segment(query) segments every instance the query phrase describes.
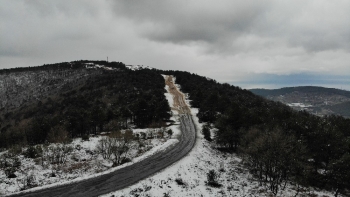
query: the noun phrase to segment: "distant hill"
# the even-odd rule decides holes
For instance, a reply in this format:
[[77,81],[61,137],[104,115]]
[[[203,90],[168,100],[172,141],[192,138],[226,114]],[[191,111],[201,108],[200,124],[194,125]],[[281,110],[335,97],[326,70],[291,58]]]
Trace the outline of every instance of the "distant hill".
[[320,94],[321,93],[328,94],[332,94],[344,96],[350,98],[350,91],[347,91],[333,88],[329,88],[313,86],[300,86],[298,87],[287,87],[279,89],[250,89],[250,91],[257,95],[264,96],[262,97],[272,96],[276,96],[283,95],[294,92],[311,93],[316,93]]
[[338,104],[328,107],[331,109],[329,110],[331,110],[346,117],[350,117],[350,102],[346,102]]
[[251,89],[250,91],[257,95],[276,101],[279,101],[292,107],[298,110],[305,110],[320,116],[334,114],[341,115],[345,117],[350,117],[350,91],[340,90],[341,89],[330,88],[311,86],[301,86],[299,87],[287,87],[279,89]]

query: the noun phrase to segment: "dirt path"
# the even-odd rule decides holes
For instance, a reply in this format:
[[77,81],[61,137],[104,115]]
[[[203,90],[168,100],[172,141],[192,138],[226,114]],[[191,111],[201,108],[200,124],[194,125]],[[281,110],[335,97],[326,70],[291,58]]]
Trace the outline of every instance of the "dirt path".
[[194,124],[190,110],[185,101],[185,95],[179,91],[173,83],[172,77],[168,76],[165,83],[170,86],[169,90],[174,99],[174,108],[179,111],[180,126],[181,132],[178,143],[162,152],[159,152],[143,160],[132,165],[128,166],[107,174],[73,183],[38,190],[25,193],[21,193],[10,195],[11,196],[34,196],[32,197],[48,196],[52,197],[57,196],[62,196],[66,197],[69,196],[80,197],[97,196],[110,193],[134,184],[141,180],[146,178],[164,169],[185,156],[194,146],[196,139],[196,128]]
[[186,113],[191,114],[189,106],[186,104],[185,100],[185,96],[175,85],[173,81],[173,77],[171,76],[166,76],[165,78],[165,82],[169,87],[169,93],[171,93],[173,97],[174,102],[174,106],[172,106],[172,109],[178,110],[179,114],[184,114]]

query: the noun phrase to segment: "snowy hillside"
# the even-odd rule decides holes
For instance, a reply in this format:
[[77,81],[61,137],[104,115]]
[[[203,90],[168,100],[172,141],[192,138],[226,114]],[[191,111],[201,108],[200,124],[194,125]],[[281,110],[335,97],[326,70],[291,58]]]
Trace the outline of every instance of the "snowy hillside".
[[[253,177],[244,165],[241,158],[237,154],[223,153],[216,150],[213,144],[205,140],[199,129],[197,135],[197,140],[194,148],[185,158],[153,176],[149,177],[130,187],[104,195],[102,197],[115,197],[138,196],[142,197],[153,196],[165,196],[178,197],[193,196],[214,197],[225,196],[229,197],[234,196],[240,197],[247,196],[273,196],[264,185],[260,186],[258,180]],[[302,188],[297,196],[319,196],[321,197],[332,196],[331,192],[319,191],[313,188]],[[218,176],[217,181],[221,186],[217,187],[212,187],[207,184],[207,176],[210,170],[215,170]],[[296,187],[292,184],[288,184],[285,190],[279,191],[278,196],[294,196],[297,194]],[[198,121],[198,117],[194,119],[198,128],[202,126]],[[192,108],[192,113],[195,118],[198,110]]]
[[[0,170],[0,194],[9,194],[21,191],[25,192],[38,190],[44,188],[48,188],[64,184],[69,184],[75,182],[109,173],[133,164],[147,158],[156,153],[169,148],[178,143],[178,137],[181,133],[178,127],[179,123],[174,116],[170,118],[175,123],[167,128],[158,128],[132,129],[133,136],[139,136],[128,145],[129,151],[124,155],[129,161],[115,167],[113,162],[115,158],[112,155],[111,158],[105,158],[101,152],[101,143],[103,139],[108,138],[106,133],[101,133],[101,135],[91,136],[88,139],[76,138],[70,143],[60,144],[62,143],[39,145],[35,147],[41,150],[42,157],[34,158],[28,158],[29,148],[18,148],[19,154],[15,154],[8,151],[0,152],[0,163],[5,165],[9,164],[16,168],[15,177],[8,178],[5,170]],[[169,93],[165,93],[169,103],[172,107],[173,101]],[[16,166],[16,161],[20,161],[18,166]],[[172,131],[170,133],[164,131]]]

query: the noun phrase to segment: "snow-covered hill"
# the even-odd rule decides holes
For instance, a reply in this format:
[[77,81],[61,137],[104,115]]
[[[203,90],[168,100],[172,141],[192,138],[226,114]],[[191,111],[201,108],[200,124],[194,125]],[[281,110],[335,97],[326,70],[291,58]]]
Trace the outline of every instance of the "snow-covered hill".
[[[160,196],[183,197],[187,196],[210,197],[225,196],[229,197],[234,196],[240,197],[247,196],[264,196],[269,197],[273,195],[266,186],[260,185],[258,180],[251,174],[240,156],[234,153],[224,153],[215,149],[215,144],[204,139],[201,129],[203,125],[199,121],[197,117],[198,109],[191,108],[192,117],[197,128],[197,138],[195,146],[188,155],[178,162],[158,173],[153,176],[147,178],[130,187],[104,195],[102,197],[114,197],[137,196],[141,197],[156,196]],[[285,189],[280,191],[277,196],[323,196],[321,197],[333,196],[330,192],[317,190],[317,188],[301,188],[297,193],[297,186],[290,182]],[[216,181],[222,186],[218,187],[213,187],[208,185],[208,173],[213,169],[218,176]],[[172,98],[170,94],[166,94],[168,100],[172,105]],[[177,115],[177,111],[173,110],[173,114]],[[189,106],[189,101],[187,98],[186,102]],[[214,134],[214,129],[212,129],[212,137]],[[180,85],[175,85],[180,89]]]
[[[225,196],[229,197],[234,196],[240,197],[247,196],[273,196],[269,190],[263,185],[259,185],[259,181],[252,176],[248,171],[239,155],[235,154],[221,152],[215,149],[214,145],[204,139],[199,128],[198,131],[196,144],[192,151],[184,158],[180,161],[153,176],[149,177],[130,187],[104,195],[102,197],[108,197],[112,196],[116,197],[135,196],[145,197],[150,196],[165,196],[178,197],[193,196],[214,197]],[[321,197],[332,196],[331,192],[323,191],[319,191],[314,188],[302,188],[297,196],[319,196]],[[212,187],[207,184],[207,176],[210,170],[214,170],[218,175],[217,181],[222,187]],[[294,196],[297,194],[296,187],[292,184],[288,184],[285,190],[280,191],[277,196]],[[198,110],[192,108],[192,113],[195,121],[198,128],[202,126],[196,117]]]
[[[200,132],[202,127],[196,116],[198,109],[192,108],[191,111],[198,131],[196,144],[192,151],[184,158],[158,173],[141,181],[130,187],[104,195],[105,196],[216,196],[273,196],[266,186],[260,185],[256,178],[247,170],[241,157],[237,154],[225,153],[219,151],[215,149],[215,144],[205,140]],[[96,144],[101,137],[92,137],[90,141],[82,141],[79,139],[74,140],[71,145],[73,149],[67,157],[67,163],[59,168],[57,166],[48,164],[46,167],[40,164],[40,160],[30,159],[20,156],[23,166],[17,174],[17,178],[8,180],[4,174],[0,174],[0,194],[8,193],[22,189],[24,183],[27,184],[29,180],[38,186],[50,184],[65,184],[86,178],[96,176],[102,171],[108,172],[117,168],[111,168],[111,162],[101,159],[96,150]],[[314,188],[301,188],[297,194],[296,186],[292,183],[288,183],[285,189],[279,191],[278,196],[320,196],[324,197],[333,195],[330,192],[320,191]],[[136,153],[131,157],[132,162],[136,162],[155,152],[161,151],[176,143],[176,139],[164,140],[166,139],[154,139],[149,142],[151,149],[142,155]],[[2,85],[2,87],[13,89],[15,94],[19,91],[17,84],[24,80],[35,78],[31,76],[23,79],[19,78],[13,81],[11,86],[6,85]],[[208,175],[210,171],[217,175],[216,180],[218,188],[208,185]],[[175,125],[172,126],[172,130],[176,131],[179,129],[177,125],[178,121],[177,113],[173,110]],[[102,66],[90,64],[85,70],[94,70]],[[172,95],[166,94],[170,105],[172,106]],[[143,130],[136,130],[133,132],[147,132]],[[174,138],[180,133],[175,131]],[[27,179],[35,174],[34,179]],[[124,166],[132,164],[127,162]],[[45,77],[38,77],[41,79]]]

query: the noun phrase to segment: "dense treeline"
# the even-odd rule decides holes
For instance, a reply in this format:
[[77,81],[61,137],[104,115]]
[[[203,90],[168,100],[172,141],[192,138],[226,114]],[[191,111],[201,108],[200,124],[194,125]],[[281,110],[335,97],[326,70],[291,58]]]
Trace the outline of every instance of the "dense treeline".
[[[244,154],[248,165],[261,181],[267,184],[270,190],[275,193],[289,181],[294,180],[300,184],[316,186],[336,191],[336,194],[346,192],[346,188],[350,188],[350,120],[339,116],[318,117],[303,111],[295,111],[281,103],[267,100],[250,92],[228,84],[220,84],[213,80],[190,73],[177,71],[168,71],[164,73],[176,75],[176,82],[181,85],[182,90],[190,95],[191,106],[199,108],[198,116],[201,121],[213,124],[218,130],[215,134],[214,139],[218,147],[222,149],[237,150]],[[205,128],[203,133],[208,134]]]
[[[31,145],[48,142],[53,142],[57,139],[69,137],[70,138],[92,134],[96,134],[105,131],[111,131],[129,127],[130,122],[137,127],[145,127],[151,125],[159,125],[170,119],[170,109],[167,101],[164,95],[164,80],[162,76],[152,70],[146,69],[134,71],[127,69],[122,69],[108,70],[100,69],[97,75],[90,75],[83,83],[75,85],[70,83],[68,88],[64,89],[57,94],[51,95],[47,98],[36,102],[30,105],[24,105],[20,108],[6,113],[0,119],[0,125],[1,129],[0,138],[0,148],[6,148],[20,144],[27,144]],[[111,67],[112,63],[105,66]]]

